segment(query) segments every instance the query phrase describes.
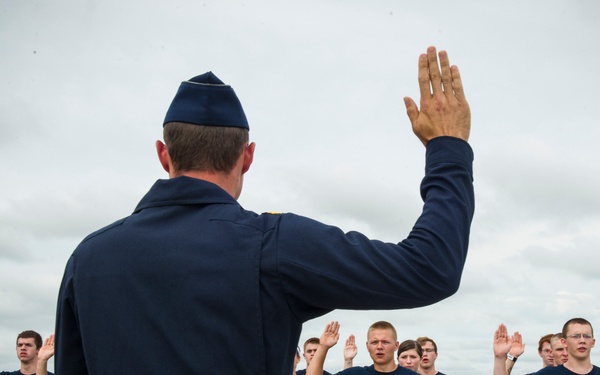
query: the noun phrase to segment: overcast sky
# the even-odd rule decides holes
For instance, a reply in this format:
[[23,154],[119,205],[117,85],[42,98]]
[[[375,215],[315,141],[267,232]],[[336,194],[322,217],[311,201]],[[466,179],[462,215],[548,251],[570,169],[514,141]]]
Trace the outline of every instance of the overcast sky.
[[365,347],[367,327],[376,320],[388,320],[397,327],[400,341],[428,334],[439,346],[438,369],[448,374],[479,375],[492,372],[491,335],[501,321],[523,334],[527,350],[514,369],[516,375],[540,368],[536,342],[542,335],[559,331],[566,320],[580,315],[600,327],[600,282],[598,246],[600,242],[599,86],[600,3],[596,1],[332,1],[244,1],[0,0],[0,168],[2,172],[0,210],[0,370],[18,369],[14,346],[17,332],[31,328],[46,336],[53,332],[57,292],[67,258],[85,235],[132,212],[138,201],[156,179],[165,177],[154,152],[154,141],[162,137],[162,119],[181,81],[210,70],[238,92],[251,126],[251,139],[257,143],[254,165],[246,177],[241,205],[255,211],[294,212],[386,241],[399,242],[407,235],[420,212],[419,184],[424,170],[424,148],[411,131],[402,99],[406,95],[418,100],[417,59],[431,44],[448,51],[451,63],[459,66],[472,112],[471,144],[475,153],[476,208],[469,255],[458,294],[436,305],[412,310],[380,311],[337,311],[305,324],[300,344],[310,336],[319,336],[327,320],[340,320],[342,339],[330,353],[325,368],[333,373],[342,369],[342,342],[352,332],[360,345],[356,365],[372,364]]

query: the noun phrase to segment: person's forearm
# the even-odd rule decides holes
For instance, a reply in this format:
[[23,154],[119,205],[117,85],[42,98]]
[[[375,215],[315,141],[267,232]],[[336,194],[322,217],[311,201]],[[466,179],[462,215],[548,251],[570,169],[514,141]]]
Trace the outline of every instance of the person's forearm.
[[36,375],[47,375],[47,361],[42,360],[38,360],[36,370]]
[[323,375],[323,371],[324,363],[329,348],[328,348],[320,344],[312,359],[306,369],[306,375]]
[[506,375],[510,375],[514,366],[515,362],[511,360],[507,359],[505,361]]
[[494,364],[493,375],[507,375],[506,364],[506,357],[494,357]]
[[346,359],[345,357],[344,362],[344,369],[346,369],[352,367],[353,367],[353,358],[350,358]]

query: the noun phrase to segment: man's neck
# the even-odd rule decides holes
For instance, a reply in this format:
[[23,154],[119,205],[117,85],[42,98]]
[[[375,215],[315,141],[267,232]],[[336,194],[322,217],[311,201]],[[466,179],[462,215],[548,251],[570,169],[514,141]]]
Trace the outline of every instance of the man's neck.
[[565,364],[564,362],[564,367],[573,372],[577,374],[587,374],[592,371],[593,366],[589,357],[581,360],[577,360],[576,358],[570,358]]
[[437,374],[437,369],[436,371],[435,366],[432,366],[426,369],[422,368],[419,369],[418,373],[422,375],[433,375]]
[[21,366],[20,370],[22,374],[26,375],[35,374],[37,369],[37,360],[33,361],[27,363],[21,362]]
[[392,363],[382,365],[374,364],[374,368],[376,371],[385,373],[387,372],[391,372],[395,371],[398,367],[398,365],[393,362],[390,362]]
[[179,175],[174,175],[170,177],[185,176],[193,178],[199,179],[210,182],[218,186],[230,194],[236,201],[240,194],[240,184],[241,174],[237,176],[232,173],[214,172],[209,172],[189,171],[183,173]]

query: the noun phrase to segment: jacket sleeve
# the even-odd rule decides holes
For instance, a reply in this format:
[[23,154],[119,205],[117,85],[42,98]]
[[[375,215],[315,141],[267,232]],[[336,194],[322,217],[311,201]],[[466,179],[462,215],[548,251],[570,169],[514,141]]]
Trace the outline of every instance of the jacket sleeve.
[[370,239],[357,232],[344,233],[338,228],[320,223],[303,217],[290,214],[283,215],[273,235],[269,238],[270,246],[276,247],[279,276],[290,307],[302,322],[335,309],[388,309],[411,308],[432,304],[454,294],[458,289],[467,254],[471,222],[474,214],[474,197],[472,171],[473,154],[469,145],[460,139],[449,137],[440,137],[427,142],[425,175],[421,184],[421,193],[424,203],[422,212],[408,236],[399,243],[388,243]]
[[57,307],[57,311],[55,331],[55,368],[56,374],[75,374],[88,375],[82,342],[77,316],[76,306],[73,291],[73,278],[74,256],[71,256],[67,264],[59,292]]

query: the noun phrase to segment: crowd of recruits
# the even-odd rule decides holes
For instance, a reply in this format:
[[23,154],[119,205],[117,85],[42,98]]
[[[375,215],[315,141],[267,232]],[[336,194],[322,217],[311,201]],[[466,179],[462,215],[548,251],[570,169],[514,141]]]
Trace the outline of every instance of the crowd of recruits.
[[[544,335],[539,341],[538,352],[542,360],[542,368],[538,371],[527,375],[600,375],[600,368],[591,363],[591,350],[595,345],[595,341],[592,324],[587,320],[582,318],[572,318],[565,323],[560,333]],[[518,358],[525,351],[521,335],[517,332],[510,336],[505,325],[500,324],[494,335],[493,347],[494,351],[494,364],[493,375],[509,375]]]
[[[445,375],[435,369],[435,362],[437,358],[437,346],[434,340],[428,337],[420,337],[415,340],[406,340],[401,343],[397,340],[397,331],[391,323],[384,321],[379,321],[372,324],[368,329],[366,346],[370,356],[373,361],[373,365],[364,367],[353,366],[353,360],[357,353],[357,348],[354,335],[350,335],[346,341],[344,348],[344,369],[340,374],[366,374],[377,373],[400,374],[413,374],[417,372],[423,375]],[[323,369],[324,360],[328,350],[337,343],[339,336],[339,323],[333,322],[326,326],[321,338],[311,337],[304,344],[304,357],[308,367],[304,370],[293,371],[297,375],[328,375],[329,373]],[[301,361],[299,348],[296,354],[295,366]]]
[[[438,353],[435,341],[428,337],[420,337],[415,340],[406,340],[399,344],[396,330],[390,322],[379,321],[372,324],[368,329],[366,346],[374,365],[363,367],[353,366],[353,360],[358,351],[354,335],[349,336],[344,345],[344,370],[339,374],[366,374],[375,373],[398,374],[408,374],[417,372],[422,375],[445,375],[434,368]],[[538,354],[542,360],[542,369],[528,375],[550,375],[554,374],[581,375],[600,375],[600,368],[591,364],[590,353],[595,344],[593,328],[590,322],[582,318],[573,318],[565,323],[561,332],[542,336],[538,343]],[[0,375],[54,375],[46,369],[48,361],[54,354],[54,335],[50,335],[43,343],[42,338],[36,331],[28,330],[18,334],[16,342],[16,353],[21,364],[20,369],[12,372],[0,372]],[[307,339],[303,346],[304,351],[303,355],[308,367],[304,370],[296,371],[296,367],[301,360],[299,348],[294,363],[294,375],[328,375],[323,366],[328,350],[336,344],[339,338],[339,322],[330,322],[319,339],[315,337]],[[510,336],[505,325],[501,323],[495,333],[493,342],[494,360],[493,375],[510,375],[517,360],[526,351],[521,334],[517,332]]]
[[[353,334],[347,339],[344,349],[344,369],[338,374],[347,375],[372,374],[382,373],[395,375],[400,374],[445,375],[435,369],[435,362],[437,358],[437,344],[429,337],[420,337],[416,340],[406,340],[402,343],[398,343],[396,330],[390,322],[380,321],[371,325],[368,330],[366,346],[374,365],[362,367],[353,366],[353,360],[357,353],[357,348]],[[538,354],[542,360],[542,369],[527,375],[550,375],[554,374],[573,375],[600,375],[600,368],[591,363],[590,353],[595,344],[591,323],[584,318],[572,318],[565,323],[561,332],[542,336],[538,343]],[[304,355],[307,365],[305,370],[295,371],[296,367],[301,360],[299,348],[296,355],[294,375],[311,375],[330,374],[323,367],[328,350],[336,344],[339,338],[339,322],[330,322],[326,327],[320,338],[310,338],[304,344]],[[517,360],[526,351],[519,331],[510,336],[505,325],[500,324],[494,335],[493,347],[494,357],[493,375],[510,375]]]

